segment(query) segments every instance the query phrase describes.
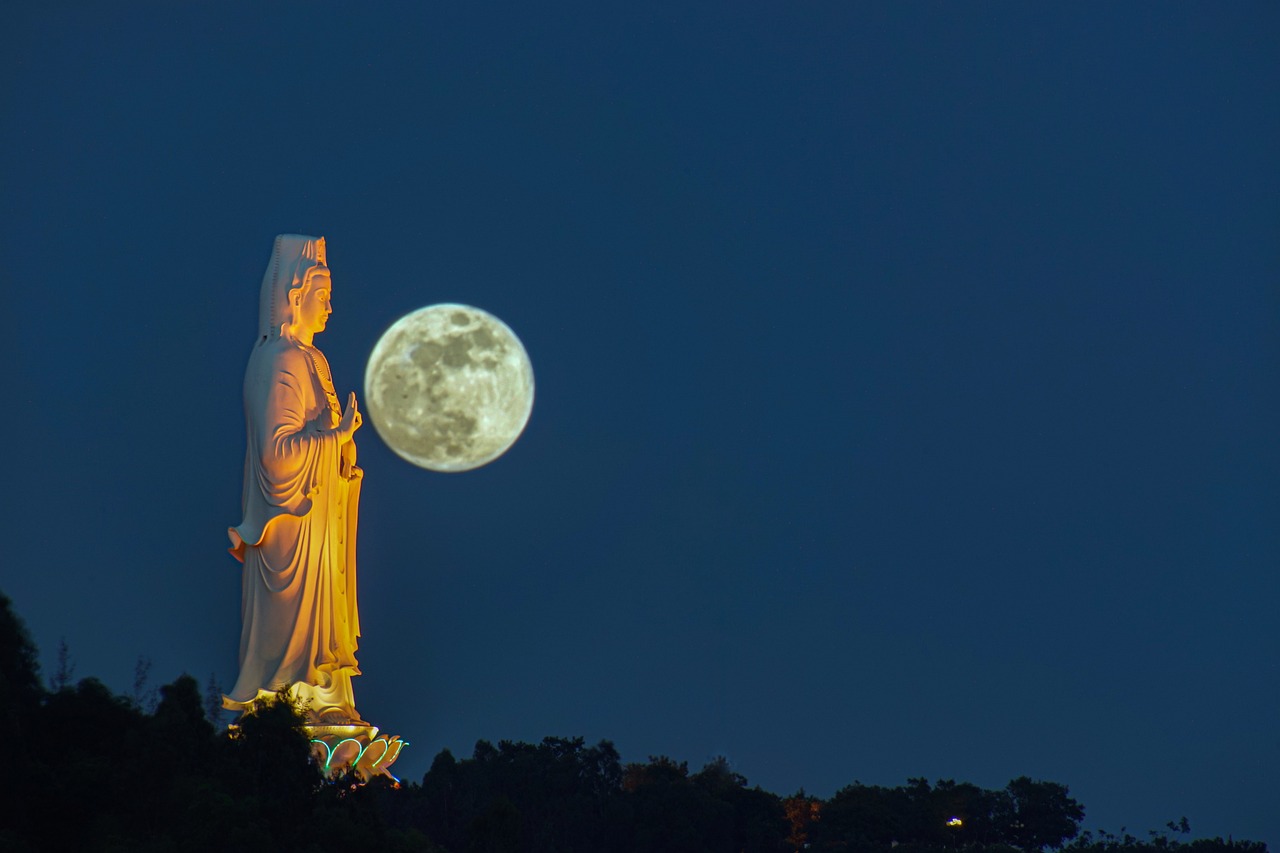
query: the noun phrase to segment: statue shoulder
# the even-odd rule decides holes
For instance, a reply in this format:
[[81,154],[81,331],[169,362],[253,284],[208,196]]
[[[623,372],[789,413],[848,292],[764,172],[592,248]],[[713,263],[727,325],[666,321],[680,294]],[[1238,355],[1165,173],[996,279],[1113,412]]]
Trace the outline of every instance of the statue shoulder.
[[251,356],[251,364],[255,363],[262,369],[285,370],[291,372],[309,372],[309,359],[303,348],[295,342],[284,338],[278,338],[263,343],[255,349]]
[[309,358],[303,349],[294,342],[280,339],[264,342],[252,351],[246,370],[245,385],[247,395],[254,388],[264,393],[276,382],[286,377],[292,377],[285,381],[289,384],[298,384],[308,381],[313,372]]

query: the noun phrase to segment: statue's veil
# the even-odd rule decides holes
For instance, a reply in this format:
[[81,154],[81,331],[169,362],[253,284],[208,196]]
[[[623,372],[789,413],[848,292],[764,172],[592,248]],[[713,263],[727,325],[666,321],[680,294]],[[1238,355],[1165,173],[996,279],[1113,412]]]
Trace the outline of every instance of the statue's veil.
[[282,234],[275,238],[272,255],[263,278],[260,295],[260,315],[258,344],[280,337],[283,325],[292,322],[292,312],[288,298],[290,290],[300,287],[304,284],[308,272],[317,266],[326,266],[325,238],[291,234]]

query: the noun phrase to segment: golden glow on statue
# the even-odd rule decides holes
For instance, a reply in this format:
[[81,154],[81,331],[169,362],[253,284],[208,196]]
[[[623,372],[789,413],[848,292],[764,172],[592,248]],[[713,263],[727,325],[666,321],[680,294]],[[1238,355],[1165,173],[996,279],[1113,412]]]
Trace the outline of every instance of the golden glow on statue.
[[[242,522],[229,530],[233,555],[243,563],[242,618],[238,680],[223,705],[244,712],[258,699],[270,700],[286,685],[307,711],[313,739],[323,750],[326,770],[339,751],[326,741],[360,744],[354,765],[378,742],[373,754],[386,757],[397,738],[377,737],[377,729],[363,721],[356,709],[351,679],[361,673],[355,656],[360,629],[356,592],[356,526],[362,471],[356,464],[354,434],[363,424],[353,392],[341,408],[326,358],[313,344],[332,312],[332,285],[323,238],[283,235],[277,237],[261,289],[259,333],[246,368],[244,386],[247,438]],[[372,772],[383,772],[394,756],[379,768],[371,763]]]

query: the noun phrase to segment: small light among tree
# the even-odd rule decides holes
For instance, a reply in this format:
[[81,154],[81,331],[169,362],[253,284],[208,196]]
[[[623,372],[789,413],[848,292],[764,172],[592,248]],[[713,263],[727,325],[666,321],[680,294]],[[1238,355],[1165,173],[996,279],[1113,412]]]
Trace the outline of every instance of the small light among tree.
[[953,815],[946,823],[947,826],[955,828],[959,828],[964,824],[961,818],[954,816]]

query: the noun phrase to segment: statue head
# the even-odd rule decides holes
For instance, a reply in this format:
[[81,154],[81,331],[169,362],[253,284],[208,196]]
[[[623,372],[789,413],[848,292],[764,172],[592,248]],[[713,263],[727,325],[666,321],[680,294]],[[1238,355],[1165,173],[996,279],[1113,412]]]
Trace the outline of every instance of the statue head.
[[[260,296],[259,342],[279,338],[287,328],[297,325],[303,318],[304,302],[311,313],[310,322],[320,322],[319,331],[328,315],[328,294],[331,285],[326,260],[325,238],[286,234],[275,237],[272,255],[263,279]],[[323,311],[315,304],[321,290],[323,293]]]
[[331,280],[327,266],[314,266],[307,272],[303,286],[290,290],[290,304],[292,308],[294,332],[309,342],[310,338],[323,330],[332,311],[330,302]]

